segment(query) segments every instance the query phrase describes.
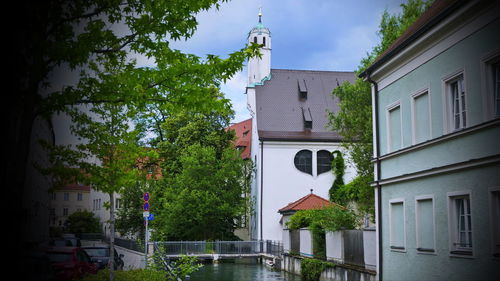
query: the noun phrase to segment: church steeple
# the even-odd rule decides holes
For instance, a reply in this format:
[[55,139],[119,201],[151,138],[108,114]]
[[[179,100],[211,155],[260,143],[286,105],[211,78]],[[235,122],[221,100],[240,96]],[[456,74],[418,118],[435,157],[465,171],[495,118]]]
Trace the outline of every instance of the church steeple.
[[271,33],[268,28],[265,27],[262,22],[262,8],[259,8],[258,18],[258,22],[256,26],[252,28],[248,35],[248,44],[255,43],[261,45],[260,51],[262,55],[261,59],[257,57],[248,60],[248,87],[253,87],[256,85],[261,85],[267,80],[271,78],[271,74],[270,70],[271,66]]

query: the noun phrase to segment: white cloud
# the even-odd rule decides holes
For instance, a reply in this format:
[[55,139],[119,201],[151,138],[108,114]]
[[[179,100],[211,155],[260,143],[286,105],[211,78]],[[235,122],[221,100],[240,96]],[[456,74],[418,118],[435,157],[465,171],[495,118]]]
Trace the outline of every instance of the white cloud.
[[245,93],[246,84],[247,84],[246,70],[236,73],[226,84],[221,85],[221,90],[225,95],[225,97],[231,100],[233,109],[235,112],[235,116],[232,121],[236,123],[250,118],[250,115],[247,109],[247,97]]

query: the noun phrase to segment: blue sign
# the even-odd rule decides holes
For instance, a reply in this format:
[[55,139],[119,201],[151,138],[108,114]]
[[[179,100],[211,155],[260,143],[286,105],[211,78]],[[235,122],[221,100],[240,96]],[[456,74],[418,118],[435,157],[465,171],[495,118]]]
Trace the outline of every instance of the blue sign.
[[154,220],[154,214],[150,213],[149,217],[146,219],[150,221]]
[[146,191],[143,195],[144,202],[145,201],[149,201],[150,197],[149,193],[147,192]]
[[145,202],[143,206],[144,211],[149,211],[149,207],[150,207],[148,202]]

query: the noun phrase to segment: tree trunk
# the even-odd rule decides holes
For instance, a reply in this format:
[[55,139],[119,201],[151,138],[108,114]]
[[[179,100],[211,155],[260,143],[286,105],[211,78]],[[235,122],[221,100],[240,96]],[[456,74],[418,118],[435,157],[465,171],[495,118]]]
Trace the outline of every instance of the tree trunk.
[[114,258],[114,254],[115,246],[114,248],[115,227],[115,214],[114,192],[110,192],[109,194],[110,198],[110,221],[109,219],[110,225],[110,252],[109,273],[109,281],[114,281],[114,265],[115,263]]

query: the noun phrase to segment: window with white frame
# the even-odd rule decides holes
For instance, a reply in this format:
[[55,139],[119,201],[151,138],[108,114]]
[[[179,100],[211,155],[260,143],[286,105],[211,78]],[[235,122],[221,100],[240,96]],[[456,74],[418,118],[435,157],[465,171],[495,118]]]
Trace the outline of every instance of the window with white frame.
[[413,144],[419,143],[430,139],[431,135],[431,128],[430,105],[430,101],[429,94],[428,90],[424,90],[412,95],[412,120],[413,140]]
[[388,152],[396,151],[402,147],[402,138],[401,107],[399,102],[391,105],[387,107],[387,136]]
[[447,117],[448,127],[450,132],[462,129],[467,126],[467,107],[465,87],[464,80],[464,76],[462,72],[452,78],[445,81],[445,90],[447,105]]
[[490,217],[492,240],[492,253],[494,257],[500,258],[500,187],[490,189]]
[[473,250],[471,206],[470,193],[451,193],[449,196],[449,208],[448,213],[449,225],[450,253],[457,255],[472,255]]
[[483,91],[483,110],[486,115],[486,120],[493,118],[500,118],[500,49],[498,49],[492,52],[491,52],[483,58],[481,65],[482,93]]
[[390,249],[395,250],[404,251],[406,242],[405,225],[405,219],[404,200],[400,199],[394,199],[390,201],[389,221],[390,227]]
[[420,196],[416,198],[416,233],[417,251],[424,253],[435,253],[435,230],[434,213],[433,196]]

